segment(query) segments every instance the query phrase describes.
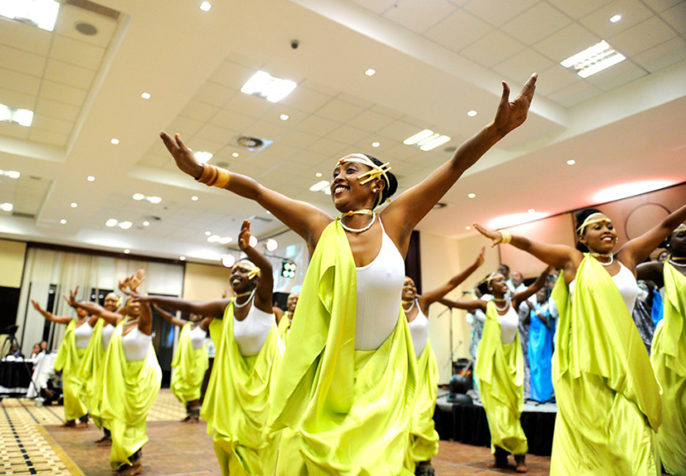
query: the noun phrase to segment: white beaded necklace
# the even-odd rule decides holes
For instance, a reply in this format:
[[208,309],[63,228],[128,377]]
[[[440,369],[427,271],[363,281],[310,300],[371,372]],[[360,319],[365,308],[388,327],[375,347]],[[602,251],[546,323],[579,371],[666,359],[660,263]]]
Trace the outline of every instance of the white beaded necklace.
[[408,313],[414,308],[416,300],[414,298],[412,301],[412,305],[407,309],[404,308],[404,306],[403,306],[403,310],[406,314]]
[[686,265],[686,263],[684,263],[680,264],[676,262],[671,258],[668,260],[672,265],[680,267],[685,267]]
[[614,261],[614,256],[610,253],[609,256],[610,261],[606,263],[602,261],[598,260],[598,257],[602,257],[604,258],[608,257],[608,254],[598,253],[592,252],[591,254],[601,265],[606,266],[606,267],[611,265]]
[[253,298],[255,293],[255,289],[251,292],[249,297],[242,303],[241,304],[237,303],[237,300],[234,300],[234,308],[242,308],[246,306]]
[[509,299],[506,299],[505,306],[502,308],[498,307],[498,306],[494,298],[494,305],[497,310],[501,312],[503,312],[507,310],[510,305],[510,303]]
[[373,210],[371,215],[372,217],[369,223],[365,226],[361,228],[353,228],[346,226],[343,222],[341,218],[340,223],[344,230],[354,233],[361,233],[371,228],[371,227],[374,223],[376,218],[376,214]]

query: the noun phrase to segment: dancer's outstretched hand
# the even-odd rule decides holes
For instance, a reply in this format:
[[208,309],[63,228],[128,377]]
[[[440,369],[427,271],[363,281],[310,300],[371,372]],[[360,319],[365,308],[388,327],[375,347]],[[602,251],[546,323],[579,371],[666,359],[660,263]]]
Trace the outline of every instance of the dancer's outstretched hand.
[[485,246],[482,246],[480,253],[477,258],[476,261],[476,266],[479,267],[483,265],[485,261],[485,255],[484,257],[485,250]]
[[41,312],[42,310],[41,306],[38,303],[38,302],[32,299],[31,302],[33,306],[36,311]]
[[242,224],[238,239],[238,243],[241,250],[244,251],[249,248],[251,248],[250,241],[251,234],[250,231],[250,220],[244,220]]
[[500,103],[497,110],[493,123],[500,134],[505,135],[520,125],[526,120],[529,108],[534,94],[537,77],[537,73],[533,73],[523,87],[518,97],[512,101],[509,100],[510,88],[506,82],[502,82],[503,90]]
[[502,234],[497,231],[487,229],[478,224],[473,224],[474,228],[480,233],[486,237],[492,240],[491,247],[494,247],[502,242]]
[[203,171],[203,167],[195,158],[193,153],[182,141],[179,134],[175,134],[173,140],[166,132],[161,132],[160,136],[166,147],[173,157],[178,168],[187,174],[195,178],[199,178]]

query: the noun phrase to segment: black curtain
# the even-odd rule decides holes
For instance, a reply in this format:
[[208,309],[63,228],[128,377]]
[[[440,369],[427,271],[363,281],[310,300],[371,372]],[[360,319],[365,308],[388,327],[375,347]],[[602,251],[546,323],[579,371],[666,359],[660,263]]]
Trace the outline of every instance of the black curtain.
[[414,280],[418,294],[422,293],[421,269],[420,248],[420,235],[419,231],[414,230],[411,235],[408,251],[405,261],[405,274]]

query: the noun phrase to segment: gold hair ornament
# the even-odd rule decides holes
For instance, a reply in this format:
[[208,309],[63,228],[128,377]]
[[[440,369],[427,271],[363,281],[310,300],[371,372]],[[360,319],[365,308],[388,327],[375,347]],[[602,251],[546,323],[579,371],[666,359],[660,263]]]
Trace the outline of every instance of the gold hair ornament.
[[[361,174],[357,177],[361,186],[380,177],[383,177],[387,187],[390,187],[390,180],[387,174],[387,172],[391,170],[390,161],[380,165],[375,164],[370,158],[363,154],[358,153],[354,153],[339,159],[339,166],[347,162],[358,163],[368,166],[371,170]],[[380,194],[375,206],[379,206],[382,202],[381,198],[382,194]]]
[[244,269],[249,272],[248,279],[253,279],[255,276],[260,277],[260,270],[255,264],[248,260],[244,260],[235,264],[234,267],[239,267]]
[[[577,234],[582,234],[584,229],[588,226],[598,223],[607,222],[612,223],[609,217],[601,213],[593,213],[587,217],[584,221],[577,229]],[[600,215],[600,217],[597,216]]]

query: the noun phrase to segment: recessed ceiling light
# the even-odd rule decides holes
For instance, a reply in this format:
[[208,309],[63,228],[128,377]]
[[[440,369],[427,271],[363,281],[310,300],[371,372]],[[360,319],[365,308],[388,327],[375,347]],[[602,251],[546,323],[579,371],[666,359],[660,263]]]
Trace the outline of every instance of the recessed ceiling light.
[[151,94],[147,92],[143,92],[142,94],[141,92],[141,98],[146,99],[146,100],[151,98]]
[[196,201],[198,200],[198,196],[192,196],[191,199],[192,201]]
[[201,10],[206,12],[210,10],[212,7],[211,3],[208,1],[206,0],[201,2],[200,7]]
[[327,187],[329,186],[329,181],[325,180],[322,180],[312,185],[309,189],[311,191],[316,192],[321,191]]
[[212,233],[210,231],[206,231],[205,234],[205,236],[210,236]]
[[118,225],[121,229],[127,229],[131,228],[132,224],[132,222],[128,221],[121,221],[123,222],[119,222]]
[[268,210],[265,212],[270,215],[273,214]]
[[11,212],[13,209],[13,204],[8,202],[5,202],[0,204],[0,210]]
[[241,87],[241,92],[251,95],[255,95],[274,103],[278,102],[290,94],[297,86],[295,82],[287,79],[283,79],[272,76],[268,73],[263,71],[258,71]]
[[477,115],[478,114],[476,110],[471,110],[467,112],[467,114],[469,117],[473,117]]
[[234,265],[236,260],[234,256],[229,254],[230,255],[223,255],[222,258],[222,265],[229,268],[233,266]]
[[108,227],[113,227],[117,225],[118,221],[118,220],[114,218],[111,218],[107,220],[105,224]]
[[531,208],[529,210],[528,208],[528,213],[533,214],[536,212],[535,209]]
[[471,226],[466,226],[465,229],[467,230],[471,230]]
[[213,154],[209,152],[205,151],[193,151],[193,153],[197,161],[201,163],[205,163],[210,160],[213,156]]
[[133,199],[139,201],[144,199],[145,197],[146,196],[140,193],[134,193],[132,196]]
[[274,239],[271,238],[267,240],[266,245],[265,245],[267,250],[271,252],[275,251],[278,247],[278,242]]
[[371,68],[370,68],[365,71],[365,75],[369,77],[373,76],[375,74],[375,70]]
[[377,148],[380,146],[380,142],[375,142],[377,141],[371,143],[371,145],[372,147]]
[[249,244],[251,247],[255,247],[257,245],[258,241],[258,239],[253,235],[251,235],[249,239]]
[[213,243],[218,243],[221,239],[222,238],[218,235],[214,234],[207,238],[207,241]]
[[575,163],[577,162],[573,159],[570,159],[566,161],[566,164],[570,166],[577,164]]
[[476,197],[476,194],[474,193],[468,193],[467,197],[468,195],[468,199],[469,198],[471,199]]
[[180,255],[179,260],[184,261],[186,260],[186,257],[185,256],[181,256]]
[[74,202],[73,202],[70,204],[71,208],[77,208],[78,206],[78,204]]
[[125,254],[129,254],[130,253],[130,249],[125,249],[124,252]]
[[320,172],[318,172],[316,173],[315,174],[316,177],[321,177],[322,175],[322,173]]
[[67,222],[67,220],[65,219],[61,219],[60,222],[60,224],[66,224]]
[[237,158],[239,157],[239,153],[235,152],[233,152],[232,155],[232,157]]
[[406,139],[402,142],[407,145],[415,145],[424,151],[429,151],[451,140],[450,137],[436,133],[429,129],[425,129]]
[[115,138],[113,138],[110,140],[111,144],[112,144],[116,145],[120,143],[119,139]]
[[281,120],[284,121],[288,120],[289,119],[289,115],[285,114],[281,114],[280,117]]
[[610,17],[609,21],[613,23],[617,23],[618,22],[622,19],[622,15],[620,14],[616,14],[611,17]]
[[88,176],[87,179],[87,181],[92,182],[96,181],[95,180],[95,177],[93,176]]
[[23,109],[12,108],[7,106],[3,104],[0,104],[0,121],[7,122],[20,125],[26,127],[30,127],[32,123],[33,117],[33,112],[29,110]]
[[560,63],[563,67],[573,69],[580,77],[585,78],[597,73],[614,65],[626,59],[624,55],[615,50],[604,40],[580,52],[571,56]]
[[149,196],[145,197],[148,202],[155,204],[159,203],[163,200],[160,197],[156,196]]
[[150,225],[150,222],[148,221],[143,221],[142,225],[143,223],[143,227],[144,226],[146,227]]

